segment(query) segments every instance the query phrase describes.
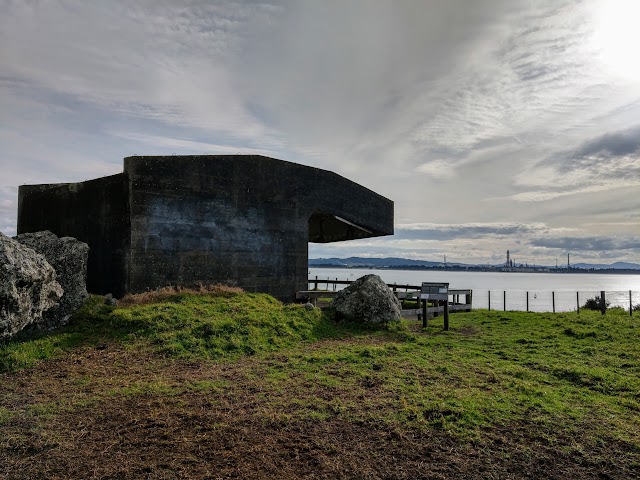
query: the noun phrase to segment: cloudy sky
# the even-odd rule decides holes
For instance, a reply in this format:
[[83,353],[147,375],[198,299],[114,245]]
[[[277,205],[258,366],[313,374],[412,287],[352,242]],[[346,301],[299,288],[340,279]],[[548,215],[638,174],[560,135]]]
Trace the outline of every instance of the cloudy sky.
[[517,263],[555,264],[555,259],[607,263],[618,260],[640,262],[640,28],[640,2],[633,0],[342,1],[236,2],[194,0],[170,1],[0,0],[0,231],[15,235],[18,184],[79,181],[120,172],[125,155],[257,153],[335,171],[395,201],[396,233],[393,237],[310,246],[310,256],[386,256],[479,263],[502,261],[508,248]]

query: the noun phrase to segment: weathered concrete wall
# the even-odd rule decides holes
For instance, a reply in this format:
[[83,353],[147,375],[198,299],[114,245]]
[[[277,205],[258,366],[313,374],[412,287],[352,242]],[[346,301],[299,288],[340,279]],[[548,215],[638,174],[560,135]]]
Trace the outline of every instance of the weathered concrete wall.
[[[127,157],[123,174],[78,184],[21,187],[19,197],[19,233],[48,229],[59,235],[73,236],[91,245],[87,288],[97,293],[112,292],[117,295],[127,292],[136,292],[171,284],[188,286],[200,283],[233,283],[249,291],[267,292],[283,300],[293,300],[295,290],[307,289],[308,242],[329,242],[393,234],[393,202],[334,173],[266,157],[234,155],[216,156]],[[109,272],[102,262],[111,263]]]
[[[316,241],[332,241],[393,233],[393,204],[388,200],[358,185],[330,172],[260,156],[205,156],[171,157],[130,157],[125,160],[125,172],[131,183],[131,244],[130,287],[132,291],[145,290],[148,286],[168,283],[186,285],[199,283],[232,282],[249,291],[267,292],[279,298],[293,300],[295,290],[306,289],[311,218]],[[336,220],[334,216],[365,226],[368,232]],[[325,219],[327,233],[323,237],[318,218]]]
[[129,221],[128,192],[128,184],[124,174],[111,176],[79,183],[20,186],[18,196],[18,234],[45,230],[49,230],[58,236],[71,236],[89,245],[87,288],[92,293],[111,293],[121,297],[128,289]]

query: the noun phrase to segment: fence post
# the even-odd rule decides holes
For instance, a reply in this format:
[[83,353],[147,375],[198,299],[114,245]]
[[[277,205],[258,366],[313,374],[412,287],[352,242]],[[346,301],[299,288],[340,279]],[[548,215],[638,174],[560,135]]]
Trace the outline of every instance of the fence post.
[[447,331],[449,330],[449,309],[448,304],[449,306],[448,295],[447,298],[444,302],[444,330]]
[[556,292],[552,291],[552,305],[553,313],[555,313],[555,293]]
[[577,312],[579,315],[580,311],[579,294],[579,293],[580,292],[576,292],[577,309]]
[[318,277],[316,274],[315,279],[314,286],[314,290],[318,290]]
[[334,283],[334,287],[333,289],[335,292],[337,288],[337,284],[338,278],[336,278],[336,283]]
[[605,291],[601,291],[600,294],[601,305],[600,303],[601,314],[604,315],[606,311],[606,302]]
[[526,295],[526,311],[529,312],[529,293],[527,290]]
[[506,291],[504,291],[503,294],[503,311],[506,311]]
[[427,328],[428,325],[427,320],[427,307],[428,301],[425,299],[423,299],[422,302],[422,306],[423,324],[423,328]]
[[632,310],[632,292],[633,291],[629,290],[629,313],[631,317],[633,315]]
[[488,310],[491,311],[491,300],[490,289],[488,292]]

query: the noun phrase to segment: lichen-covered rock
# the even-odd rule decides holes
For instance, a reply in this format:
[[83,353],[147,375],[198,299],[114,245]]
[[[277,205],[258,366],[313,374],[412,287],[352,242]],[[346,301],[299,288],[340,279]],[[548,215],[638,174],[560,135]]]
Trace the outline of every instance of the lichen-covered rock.
[[56,305],[63,294],[63,289],[56,280],[56,274],[53,268],[44,257],[33,250],[0,233],[0,340],[4,340],[13,336],[27,326],[41,321],[43,313]]
[[47,310],[38,326],[44,329],[55,328],[67,324],[71,316],[78,308],[82,306],[88,295],[86,287],[88,252],[89,248],[87,244],[71,237],[58,237],[50,231],[42,231],[38,232],[21,234],[14,238],[20,243],[32,249],[39,254],[43,255],[56,272],[56,278],[64,290],[64,294],[58,306]]
[[378,275],[367,275],[360,278],[343,290],[339,292],[332,304],[338,315],[351,321],[365,322],[369,323],[384,324],[401,321],[401,306],[398,300]]

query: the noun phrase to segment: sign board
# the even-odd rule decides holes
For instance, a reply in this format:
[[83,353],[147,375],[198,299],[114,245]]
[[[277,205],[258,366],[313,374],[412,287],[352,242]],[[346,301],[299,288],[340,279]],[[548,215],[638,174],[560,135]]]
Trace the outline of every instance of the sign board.
[[439,283],[423,282],[421,288],[421,292],[420,299],[427,300],[448,301],[448,295],[449,283]]

